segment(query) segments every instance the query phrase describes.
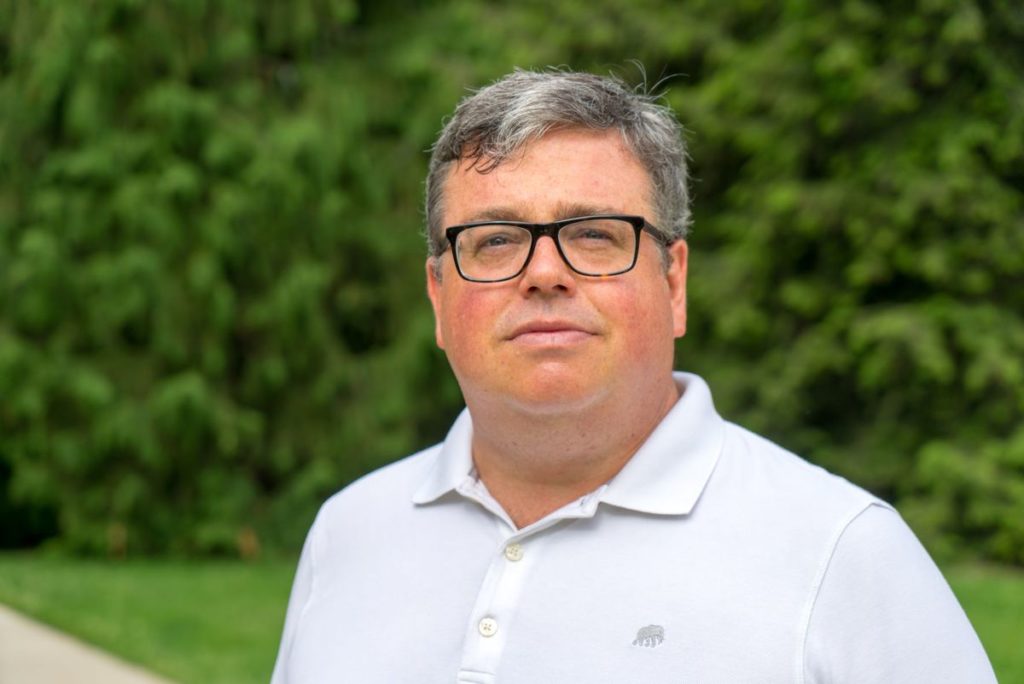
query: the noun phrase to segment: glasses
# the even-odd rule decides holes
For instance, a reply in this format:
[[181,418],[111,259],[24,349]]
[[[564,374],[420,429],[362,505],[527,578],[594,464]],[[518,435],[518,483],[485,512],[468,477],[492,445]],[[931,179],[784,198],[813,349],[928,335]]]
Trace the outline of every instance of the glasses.
[[525,270],[531,259],[538,239],[544,235],[552,238],[563,261],[576,273],[587,276],[613,276],[627,272],[635,266],[638,257],[641,231],[646,230],[662,243],[667,243],[662,233],[640,216],[616,215],[596,215],[570,218],[546,224],[538,224],[515,221],[496,221],[476,222],[448,227],[444,231],[452,250],[456,267],[461,277],[472,282],[500,282],[515,278]]

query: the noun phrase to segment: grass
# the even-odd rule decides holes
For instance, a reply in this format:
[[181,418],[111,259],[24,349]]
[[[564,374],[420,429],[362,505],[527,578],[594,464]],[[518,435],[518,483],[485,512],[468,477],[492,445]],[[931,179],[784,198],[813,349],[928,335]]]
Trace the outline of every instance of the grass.
[[1024,587],[1024,571],[989,566],[969,565],[947,569],[946,576],[977,632],[991,660],[999,682],[1003,684],[1024,684]]
[[158,673],[181,682],[264,683],[270,679],[295,564],[295,560],[253,563],[229,562],[144,561],[110,562],[59,558],[22,554],[0,554],[0,602],[88,641]]
[[[64,559],[25,554],[0,554],[0,601],[180,682],[267,683],[275,657],[295,560],[249,564],[237,562],[130,561],[118,563]],[[981,638],[1002,684],[1024,684],[1024,571],[978,565],[948,567],[945,573]]]

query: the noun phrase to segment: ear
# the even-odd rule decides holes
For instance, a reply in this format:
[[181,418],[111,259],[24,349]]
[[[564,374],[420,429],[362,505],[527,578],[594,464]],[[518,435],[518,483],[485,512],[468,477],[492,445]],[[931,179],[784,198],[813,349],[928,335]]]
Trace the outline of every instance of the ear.
[[439,348],[444,349],[445,347],[441,323],[441,291],[442,286],[440,272],[441,265],[436,257],[428,257],[425,264],[427,293],[433,309],[435,321],[435,340]]
[[684,336],[686,331],[687,314],[686,307],[686,283],[688,260],[688,244],[683,240],[678,240],[668,247],[669,256],[671,260],[666,275],[670,293],[670,302],[673,320],[673,331],[676,338]]

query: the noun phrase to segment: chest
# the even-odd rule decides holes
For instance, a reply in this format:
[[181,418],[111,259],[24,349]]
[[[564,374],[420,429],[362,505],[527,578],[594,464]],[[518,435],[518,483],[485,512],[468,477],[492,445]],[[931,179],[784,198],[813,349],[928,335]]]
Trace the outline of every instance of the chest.
[[601,521],[571,521],[524,539],[485,531],[456,540],[427,531],[398,547],[355,548],[347,561],[323,570],[300,624],[296,660],[310,677],[294,676],[293,681],[384,683],[462,682],[469,684],[561,682],[616,683],[791,681],[797,661],[811,572],[795,567],[787,550],[738,538],[724,530],[703,535],[676,523],[608,519]]

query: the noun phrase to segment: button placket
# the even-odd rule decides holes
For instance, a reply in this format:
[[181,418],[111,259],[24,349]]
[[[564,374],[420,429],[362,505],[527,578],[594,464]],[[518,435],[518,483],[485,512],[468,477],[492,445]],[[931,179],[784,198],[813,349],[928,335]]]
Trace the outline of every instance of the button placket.
[[515,616],[526,580],[532,566],[537,560],[542,541],[529,534],[530,554],[524,552],[523,532],[505,527],[499,531],[498,543],[493,549],[490,564],[474,606],[464,643],[460,672],[487,673],[492,676],[496,672],[510,634],[514,629]]
[[[532,567],[542,555],[549,528],[574,519],[594,516],[599,497],[583,498],[525,528],[517,529],[507,516],[480,485],[468,482],[459,488],[460,493],[481,503],[495,514],[493,520],[500,544],[493,548],[491,560],[468,621],[460,666],[460,681],[476,682],[472,677],[494,677],[510,634],[515,631],[515,617],[523,589]],[[525,550],[527,544],[530,548],[528,555]]]

